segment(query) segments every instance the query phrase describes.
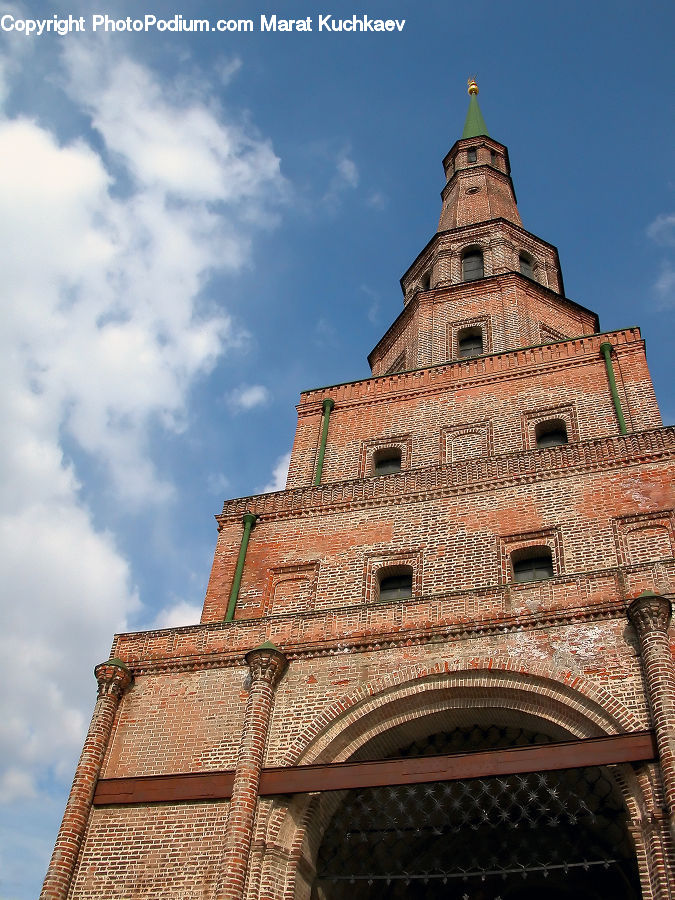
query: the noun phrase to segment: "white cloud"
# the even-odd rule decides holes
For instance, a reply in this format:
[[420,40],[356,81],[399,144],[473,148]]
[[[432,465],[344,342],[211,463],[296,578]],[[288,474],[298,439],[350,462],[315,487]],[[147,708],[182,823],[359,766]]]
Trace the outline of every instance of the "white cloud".
[[290,463],[291,453],[289,452],[278,459],[273,469],[271,481],[262,489],[262,493],[285,490],[286,482]]
[[[323,205],[336,210],[340,205],[344,193],[357,187],[359,182],[359,172],[356,164],[351,157],[349,147],[343,147],[335,153],[334,171],[328,183],[328,187],[322,199]],[[334,152],[323,146],[320,151],[330,158]]]
[[370,305],[368,306],[367,313],[368,320],[373,324],[377,323],[380,306],[380,297],[378,293],[366,285],[360,285],[360,289],[370,300]]
[[[0,447],[0,563],[6,578],[1,641],[4,675],[0,721],[0,788],[6,801],[39,793],[45,780],[70,774],[96,697],[91,665],[106,657],[114,631],[125,629],[140,604],[132,573],[112,534],[101,529],[82,497],[87,471],[76,460],[86,458],[115,498],[120,514],[169,499],[173,486],[158,474],[150,440],[160,429],[178,431],[184,427],[190,390],[242,336],[226,313],[206,304],[203,291],[213,271],[238,269],[247,263],[257,228],[270,221],[270,201],[283,191],[278,162],[268,142],[227,119],[190,84],[161,84],[150,70],[128,59],[87,51],[84,42],[63,42],[69,74],[62,103],[70,105],[76,120],[88,115],[98,137],[64,141],[42,120],[0,117],[0,268],[3,280],[3,328],[0,334],[0,412],[4,435]],[[198,607],[180,601],[162,612],[165,625],[199,619]],[[14,62],[3,70],[10,90]]]
[[675,306],[675,268],[670,262],[663,262],[660,274],[655,284],[655,289],[660,301],[662,307],[668,307]]
[[235,411],[246,411],[261,406],[266,405],[270,399],[270,392],[264,385],[241,385],[230,392],[226,398],[227,404]]
[[337,170],[340,177],[344,184],[352,188],[358,186],[359,180],[359,175],[357,167],[353,160],[348,156],[345,150],[338,159],[337,164]]
[[182,600],[176,602],[172,606],[162,609],[158,614],[153,625],[154,628],[169,628],[180,627],[199,623],[201,616],[202,609],[201,605],[193,604]]
[[388,204],[388,199],[386,195],[379,191],[372,191],[366,199],[366,205],[378,211],[385,209]]
[[668,246],[675,246],[675,213],[668,214],[659,214],[647,228],[647,234],[652,240],[658,244]]
[[[662,308],[669,308],[675,306],[675,265],[672,259],[662,259],[660,273],[654,285],[654,291],[658,299],[658,305]],[[653,242],[662,247],[675,247],[675,213],[665,213],[657,216],[647,228],[646,233]]]

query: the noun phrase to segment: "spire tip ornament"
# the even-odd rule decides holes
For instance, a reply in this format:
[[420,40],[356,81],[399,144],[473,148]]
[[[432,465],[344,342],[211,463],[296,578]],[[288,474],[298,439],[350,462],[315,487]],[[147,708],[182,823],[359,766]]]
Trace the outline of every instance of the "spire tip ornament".
[[467,82],[468,88],[468,94],[471,96],[477,95],[479,93],[479,89],[475,77],[470,77]]

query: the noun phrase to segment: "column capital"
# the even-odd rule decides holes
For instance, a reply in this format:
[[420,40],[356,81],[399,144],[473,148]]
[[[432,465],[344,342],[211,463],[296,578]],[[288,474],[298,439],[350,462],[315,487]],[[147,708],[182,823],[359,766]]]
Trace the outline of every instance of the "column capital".
[[94,669],[94,674],[98,683],[98,694],[99,698],[107,695],[112,695],[119,700],[123,694],[133,681],[133,676],[127,665],[119,659],[112,658],[98,665]]
[[628,618],[640,637],[655,631],[666,632],[670,622],[672,610],[670,601],[649,591],[645,592],[630,602],[627,610]]
[[259,681],[265,681],[275,688],[287,668],[288,662],[286,656],[274,646],[271,642],[267,641],[259,647],[248,652],[245,656],[246,661],[250,669],[252,685]]

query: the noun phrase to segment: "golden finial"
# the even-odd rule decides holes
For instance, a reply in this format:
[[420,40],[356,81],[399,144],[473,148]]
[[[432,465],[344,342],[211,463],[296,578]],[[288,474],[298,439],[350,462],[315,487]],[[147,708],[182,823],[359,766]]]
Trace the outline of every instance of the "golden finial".
[[479,89],[475,77],[470,77],[467,82],[468,86],[468,93],[470,96],[479,94]]

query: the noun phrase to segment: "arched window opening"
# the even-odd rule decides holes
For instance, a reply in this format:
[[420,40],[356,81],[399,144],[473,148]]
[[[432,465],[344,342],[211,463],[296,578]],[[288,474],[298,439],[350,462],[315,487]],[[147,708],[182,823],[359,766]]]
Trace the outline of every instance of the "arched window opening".
[[404,567],[389,568],[382,570],[379,579],[379,601],[387,601],[405,600],[412,598],[412,583],[413,573],[411,567],[406,566]]
[[427,271],[423,276],[421,280],[421,290],[426,291],[430,290],[431,284],[431,271]]
[[563,445],[568,443],[568,438],[566,424],[562,419],[556,419],[539,423],[535,429],[536,447],[540,449]]
[[483,253],[478,249],[470,249],[462,256],[462,280],[466,282],[484,278],[484,264]]
[[520,253],[519,259],[520,273],[526,277],[534,279],[533,259],[525,253]]
[[[450,781],[402,784],[348,790],[339,798],[323,794],[332,810],[318,850],[311,900],[443,900],[450,898],[530,900],[544,896],[557,900],[592,900],[610,896],[615,900],[637,900],[641,895],[635,852],[629,832],[625,804],[609,768],[581,767],[555,771],[542,771]],[[386,756],[400,758],[461,754],[551,743],[551,736],[515,726],[480,723],[472,724],[421,738]]]
[[514,581],[519,583],[541,581],[550,579],[554,576],[552,553],[548,547],[537,546],[514,552],[511,556]]
[[477,150],[476,146],[471,148],[468,148],[467,153],[467,163],[475,163],[477,160]]
[[373,475],[377,476],[393,474],[401,471],[402,463],[402,452],[400,448],[386,448],[375,453],[373,457]]
[[482,331],[480,327],[464,329],[458,333],[458,344],[457,351],[458,357],[474,357],[483,354],[483,342]]

